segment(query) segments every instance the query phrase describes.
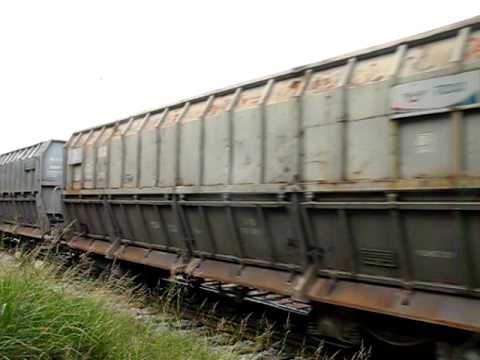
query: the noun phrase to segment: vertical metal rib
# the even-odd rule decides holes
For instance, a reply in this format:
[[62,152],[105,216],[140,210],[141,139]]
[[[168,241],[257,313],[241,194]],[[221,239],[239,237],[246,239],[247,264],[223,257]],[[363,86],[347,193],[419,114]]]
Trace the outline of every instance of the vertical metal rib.
[[398,250],[401,275],[403,279],[406,283],[410,283],[414,278],[412,262],[410,251],[410,246],[406,235],[403,227],[403,223],[400,211],[395,206],[397,199],[397,194],[389,194],[389,201],[392,207],[389,211],[391,224],[391,235],[393,238],[395,245]]
[[343,239],[344,243],[348,246],[350,253],[351,267],[351,271],[353,275],[358,274],[359,270],[358,251],[355,240],[351,231],[350,223],[349,223],[347,211],[344,209],[337,209],[338,218],[339,234]]
[[464,275],[465,283],[464,285],[470,290],[475,289],[477,282],[475,271],[475,264],[474,253],[470,239],[470,235],[465,216],[458,210],[453,213],[455,219],[456,233],[457,237],[454,239],[458,254],[457,261],[458,259],[458,269],[462,269]]
[[141,182],[141,175],[142,175],[141,171],[142,167],[141,164],[143,145],[142,147],[143,136],[142,132],[146,125],[150,116],[150,113],[147,113],[143,119],[141,124],[137,132],[137,148],[136,169],[136,184],[137,190],[140,186]]
[[321,244],[317,244],[314,234],[313,227],[308,211],[300,202],[300,214],[303,221],[304,226],[305,234],[308,244],[310,244],[310,247],[314,247],[315,253],[314,252],[315,258],[313,259],[314,263],[318,263],[321,259],[322,254],[323,255],[322,251]]
[[104,219],[100,210],[100,208],[102,204],[92,204],[92,205],[94,209],[96,218],[97,218],[100,225],[100,228],[103,236],[106,237],[108,236],[108,231],[105,226],[105,220],[107,220],[108,219]]
[[348,93],[347,88],[351,80],[356,62],[356,58],[352,58],[348,60],[345,71],[341,80],[339,84],[339,89],[341,92],[341,104],[342,108],[341,125],[341,132],[340,139],[341,147],[340,156],[341,160],[340,165],[341,166],[340,173],[340,178],[344,180],[347,179],[348,167],[348,121],[349,117],[348,108]]
[[193,238],[192,238],[189,226],[188,221],[185,216],[182,206],[177,203],[177,198],[173,198],[171,205],[172,209],[176,221],[177,229],[179,236],[185,245],[185,249],[191,257],[193,250],[193,246],[192,242]]
[[157,123],[155,127],[156,147],[156,151],[155,172],[155,186],[158,187],[160,186],[160,179],[161,157],[161,126],[165,120],[167,116],[169,109],[165,108],[158,123]]
[[227,109],[226,110],[228,118],[228,142],[227,173],[227,184],[231,185],[233,182],[233,177],[234,155],[234,109],[236,106],[240,97],[243,88],[237,88]]
[[129,130],[133,122],[134,118],[130,118],[126,127],[122,132],[121,135],[121,172],[120,177],[121,175],[120,183],[120,187],[123,188],[124,186],[125,171],[126,163],[126,151],[125,136],[126,134]]
[[266,103],[272,91],[274,83],[274,79],[270,79],[267,83],[261,98],[259,101],[260,115],[260,131],[259,129],[260,136],[259,153],[260,153],[259,176],[258,183],[262,185],[265,181],[266,149],[266,120],[267,122],[266,113]]
[[230,204],[226,203],[225,206],[225,210],[227,218],[227,222],[230,230],[231,230],[231,235],[234,243],[237,249],[237,255],[241,260],[245,259],[245,250],[243,246],[242,240],[238,231],[238,228],[234,217],[232,208],[231,208]]
[[[400,155],[399,132],[399,124],[397,120],[390,118],[391,142],[390,156],[391,162],[391,166],[390,171],[392,179],[396,179],[401,176],[400,171]],[[406,44],[402,44],[397,47],[395,56],[390,76],[390,86],[396,85],[408,48]]]
[[278,260],[276,245],[272,236],[270,228],[265,215],[265,210],[259,205],[256,206],[257,217],[259,221],[261,228],[262,233],[267,242],[270,253],[271,263],[273,264],[279,261]]
[[213,254],[217,254],[218,250],[215,241],[210,225],[203,206],[198,206],[198,210],[200,219],[204,230],[204,232],[210,244],[212,251]]
[[172,242],[164,219],[159,205],[154,205],[161,231],[165,240],[167,248],[171,248],[172,246]]
[[312,70],[308,70],[305,72],[304,79],[302,85],[299,89],[294,99],[295,103],[296,115],[296,122],[297,126],[295,135],[296,139],[295,143],[296,149],[296,170],[293,176],[292,183],[301,183],[304,177],[303,170],[304,152],[305,154],[304,143],[304,99],[303,99],[305,92],[309,85],[312,75]]
[[129,236],[129,240],[134,240],[135,238],[135,234],[129,217],[125,206],[124,204],[119,204],[121,211],[123,219],[124,224],[127,230],[128,236]]
[[180,176],[180,167],[181,145],[182,138],[181,135],[181,126],[184,118],[188,111],[190,106],[190,102],[186,102],[184,106],[182,111],[175,123],[175,143],[174,150],[175,148],[174,161],[174,180],[173,185],[174,187],[180,184],[181,181]]
[[85,174],[86,152],[86,147],[93,133],[93,128],[89,133],[85,141],[82,145],[82,154],[81,169],[81,173],[80,188],[84,190]]
[[302,222],[300,211],[299,193],[292,193],[291,196],[291,202],[289,206],[288,210],[290,214],[291,221],[293,222],[295,233],[295,235],[299,242],[300,252],[301,257],[300,264],[304,271],[307,267],[309,262],[308,249],[309,247]]
[[144,236],[145,237],[144,242],[151,244],[153,244],[154,243],[153,238],[150,227],[146,219],[143,205],[141,205],[137,203],[136,205],[137,215],[139,218],[140,222],[142,225],[142,232]]
[[402,68],[406,53],[409,47],[405,44],[401,44],[403,45],[399,45],[396,49],[395,57],[393,63],[390,75],[390,79],[393,85],[397,82],[398,76]]
[[201,186],[204,182],[204,178],[205,156],[205,118],[213,103],[215,98],[212,94],[208,99],[204,109],[201,114],[199,119],[200,123],[199,138],[199,151],[198,172],[197,185]]
[[71,211],[72,219],[75,223],[75,225],[74,225],[77,231],[77,234],[80,234],[82,230],[81,225],[81,218],[77,209],[77,204],[68,204],[70,205],[67,205],[71,207]]
[[107,140],[106,141],[107,150],[106,169],[106,177],[105,181],[106,181],[105,187],[107,188],[111,188],[111,152],[112,152],[111,148],[112,146],[111,141],[117,130],[119,125],[118,121],[117,123],[115,123],[115,124],[111,134]]
[[113,211],[112,207],[107,198],[106,197],[103,201],[104,214],[108,222],[108,232],[111,244],[115,242],[122,237],[122,231],[117,221],[117,219]]
[[[70,182],[68,185],[68,187],[73,189],[75,180],[74,165],[68,165],[68,159],[67,161],[68,153],[67,151],[65,154],[65,159],[67,167],[64,168],[69,170],[70,176]],[[82,133],[79,133],[76,138],[72,141],[71,145],[72,149],[76,147],[79,141],[82,136]],[[31,177],[32,182],[30,185],[30,190],[33,191],[35,181],[34,176],[36,175],[32,174],[32,179]],[[32,173],[35,173],[36,169],[35,171],[32,171]],[[29,154],[29,158],[30,156],[32,154]],[[65,179],[66,183],[67,179]],[[66,190],[67,186],[65,186]]]
[[104,134],[106,130],[107,129],[104,125],[100,131],[100,133],[95,140],[93,145],[92,143],[93,150],[93,154],[94,158],[93,163],[93,188],[95,189],[97,188],[98,176],[98,170],[97,166],[98,160],[98,143]]
[[82,224],[87,226],[86,232],[89,233],[90,231],[89,227],[88,229],[88,224],[92,222],[91,221],[89,217],[88,212],[86,209],[86,207],[85,203],[82,203],[78,204],[81,211],[84,222],[82,222]]
[[463,171],[463,135],[462,127],[463,123],[463,115],[462,111],[453,111],[451,117],[452,115],[452,137],[453,159],[453,173],[455,177],[459,177],[462,175]]
[[468,42],[469,37],[471,32],[471,28],[470,27],[466,27],[459,30],[455,44],[454,51],[452,52],[452,56],[450,60],[453,64],[454,63],[458,64],[459,69],[457,70],[461,70],[461,66],[463,62],[464,57]]

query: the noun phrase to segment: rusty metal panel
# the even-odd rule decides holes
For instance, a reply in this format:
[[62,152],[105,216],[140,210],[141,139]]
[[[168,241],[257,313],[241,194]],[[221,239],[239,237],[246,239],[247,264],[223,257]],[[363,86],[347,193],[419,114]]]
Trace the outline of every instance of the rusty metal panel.
[[30,238],[42,239],[44,235],[44,231],[40,229],[36,228],[24,227],[20,227],[16,229],[15,230],[15,234],[16,234]]
[[464,55],[464,62],[468,65],[478,63],[480,60],[480,30],[478,30],[471,33],[467,43],[466,49]]
[[389,315],[467,330],[476,332],[480,332],[480,317],[471,315],[480,313],[480,304],[477,299],[466,298],[425,292],[416,292],[409,294],[404,290],[382,286],[344,281],[338,281],[318,278],[308,291],[307,296],[310,300],[351,308]]
[[94,253],[100,255],[106,255],[107,251],[111,244],[107,242],[98,240],[93,240],[77,236],[73,236],[66,245],[70,246],[72,248],[82,250],[82,251]]
[[168,270],[173,272],[179,265],[179,260],[177,255],[154,250],[149,252],[147,256],[142,260],[142,264]]
[[314,73],[307,89],[307,94],[316,94],[326,92],[333,90],[338,87],[343,76],[345,71],[345,65],[340,65],[342,66],[335,67],[331,69],[323,70]]
[[223,262],[210,260],[206,260],[200,262],[192,273],[194,276],[221,281],[227,283],[233,283],[245,286],[273,291],[278,293],[289,294],[293,292],[292,283],[292,277],[290,273],[282,271],[278,271],[247,266],[242,269],[242,266],[237,264],[231,264]]
[[350,85],[355,86],[360,86],[372,83],[375,83],[383,81],[388,80],[391,76],[394,63],[394,53],[392,53],[385,55],[375,57],[357,62],[353,71],[352,77],[350,81]]
[[425,73],[447,67],[450,63],[454,50],[456,37],[452,37],[450,38],[429,43],[413,47],[408,50],[404,60],[402,68],[399,75],[401,79],[421,73]]

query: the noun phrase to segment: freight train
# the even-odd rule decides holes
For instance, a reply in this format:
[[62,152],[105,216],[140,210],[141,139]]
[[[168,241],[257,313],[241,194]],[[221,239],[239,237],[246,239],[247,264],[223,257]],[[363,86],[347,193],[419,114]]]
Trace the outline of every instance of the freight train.
[[65,223],[73,228],[63,236],[69,248],[176,274],[188,274],[191,278],[268,291],[311,304],[314,328],[322,335],[355,345],[365,332],[390,343],[407,346],[420,341],[435,342],[437,359],[479,359],[480,307],[480,77],[480,16],[443,28],[219,90],[93,128],[75,132],[67,142],[50,141],[0,156],[0,206],[3,232],[22,237],[47,239]]

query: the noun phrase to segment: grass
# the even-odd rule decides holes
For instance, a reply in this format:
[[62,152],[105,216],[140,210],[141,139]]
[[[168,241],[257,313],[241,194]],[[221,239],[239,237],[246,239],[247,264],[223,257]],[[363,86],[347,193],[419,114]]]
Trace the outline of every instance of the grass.
[[[236,326],[226,320],[217,322],[217,330],[224,335],[226,330],[230,334],[225,337],[224,348],[214,348],[208,337],[217,333],[214,329],[204,335],[191,331],[177,331],[172,323],[181,322],[183,310],[183,295],[182,288],[174,286],[161,296],[156,305],[150,300],[145,308],[146,292],[131,279],[114,268],[95,278],[89,275],[93,268],[88,260],[70,268],[47,261],[38,261],[35,253],[27,255],[19,255],[17,259],[6,257],[0,251],[0,360],[12,359],[49,359],[56,360],[119,359],[212,360],[216,359],[229,360],[237,359],[239,353],[234,346],[245,338],[247,318]],[[257,351],[267,350],[273,346],[282,354],[288,333],[283,340],[274,341],[272,325],[259,321],[257,334],[253,340],[253,348]],[[322,360],[344,359],[338,354],[326,354],[321,344],[311,359]],[[362,347],[350,360],[364,360],[369,359],[370,351]],[[154,312],[160,315],[146,318],[137,315],[140,309]],[[216,304],[210,311],[216,314]]]
[[44,266],[28,257],[15,264],[0,264],[0,359],[56,359],[60,360],[87,359],[193,359],[206,360],[223,358],[210,352],[206,340],[170,331],[157,334],[150,327],[134,319],[124,308],[141,299],[141,290],[125,286],[123,281],[108,281],[100,287],[91,281],[85,280],[77,269],[60,272],[58,266],[50,265]]

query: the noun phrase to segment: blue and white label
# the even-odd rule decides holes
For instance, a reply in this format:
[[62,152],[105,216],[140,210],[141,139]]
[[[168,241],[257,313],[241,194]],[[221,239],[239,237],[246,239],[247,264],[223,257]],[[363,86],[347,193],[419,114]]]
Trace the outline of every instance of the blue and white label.
[[450,108],[477,103],[479,99],[480,83],[480,71],[472,71],[463,73],[424,80],[398,85],[392,88],[391,99],[391,108],[396,113],[424,112],[425,111],[446,108]]

